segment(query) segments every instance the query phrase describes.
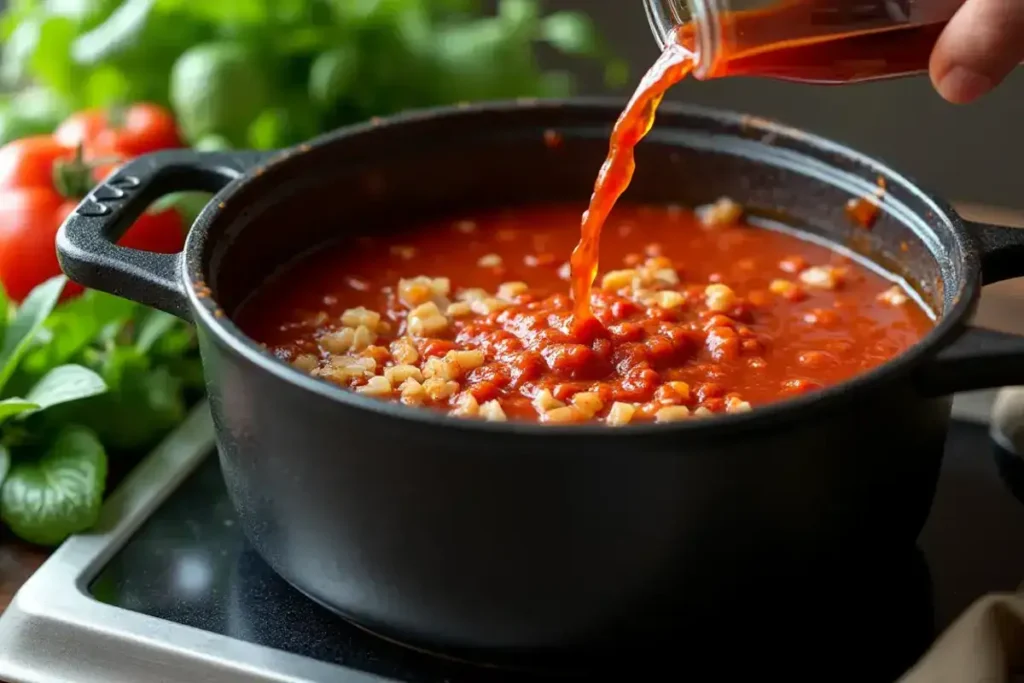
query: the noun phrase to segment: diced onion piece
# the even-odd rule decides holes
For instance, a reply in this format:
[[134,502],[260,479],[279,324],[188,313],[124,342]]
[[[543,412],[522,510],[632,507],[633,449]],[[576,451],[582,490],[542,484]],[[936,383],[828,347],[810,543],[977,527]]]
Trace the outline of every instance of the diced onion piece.
[[355,338],[355,329],[351,328],[343,328],[343,329],[328,333],[322,336],[319,341],[320,346],[330,353],[335,354],[345,354],[352,348]]
[[541,421],[549,423],[570,423],[580,421],[584,417],[576,406],[569,405],[551,410],[545,413],[541,417]]
[[572,398],[572,404],[582,413],[584,417],[589,419],[602,410],[604,404],[598,394],[590,392],[583,392],[575,394]]
[[548,389],[542,389],[533,399],[532,404],[538,413],[542,415],[553,410],[560,408],[565,407],[565,403],[563,401],[556,399]]
[[827,290],[834,290],[838,288],[842,281],[841,272],[836,268],[829,266],[813,266],[800,273],[800,280],[809,287]]
[[419,354],[413,341],[405,336],[392,342],[389,347],[393,359],[396,363],[406,365],[413,365],[419,360]]
[[498,422],[503,422],[507,420],[506,416],[501,406],[497,400],[492,400],[486,402],[480,406],[479,415],[487,421]]
[[463,417],[477,417],[480,413],[480,406],[475,397],[469,393],[463,393],[457,400],[454,408],[451,412],[451,415]]
[[607,292],[615,292],[632,286],[633,282],[638,276],[637,270],[626,270],[610,271],[603,276],[601,284],[601,289]]
[[614,402],[607,416],[606,423],[611,426],[623,426],[629,424],[633,417],[636,411],[636,407],[632,404],[621,402]]
[[449,398],[457,393],[460,388],[458,382],[444,379],[438,377],[435,377],[424,380],[423,384],[423,388],[429,398],[434,401],[438,401]]
[[376,330],[381,320],[381,314],[362,307],[345,310],[341,317],[342,324],[347,327],[356,328],[360,326],[364,326],[371,330]]
[[385,369],[384,376],[394,385],[402,385],[407,379],[413,379],[420,383],[423,379],[423,375],[420,369],[413,365],[398,365]]
[[681,421],[690,418],[690,413],[689,409],[683,406],[667,406],[659,409],[655,415],[656,422],[663,423]]
[[905,304],[909,301],[909,298],[904,290],[898,286],[894,286],[877,296],[878,301],[893,306],[901,306]]
[[738,302],[738,298],[733,290],[728,286],[721,284],[713,284],[705,287],[705,301],[709,310],[717,312],[725,312],[730,310],[735,307]]
[[731,199],[726,197],[722,197],[712,204],[700,208],[697,213],[703,225],[710,227],[717,227],[736,224],[742,217],[744,211],[742,206]]
[[293,359],[292,364],[295,368],[305,372],[310,373],[317,369],[319,362],[318,358],[311,354],[301,354]]
[[382,376],[375,376],[370,378],[366,384],[357,388],[355,392],[377,397],[385,397],[392,395],[393,387],[386,377]]

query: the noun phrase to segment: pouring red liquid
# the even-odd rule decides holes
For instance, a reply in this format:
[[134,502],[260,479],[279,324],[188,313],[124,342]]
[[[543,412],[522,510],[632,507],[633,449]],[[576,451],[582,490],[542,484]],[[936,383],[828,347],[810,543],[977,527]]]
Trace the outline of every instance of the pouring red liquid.
[[[653,127],[658,107],[669,88],[693,73],[703,79],[733,76],[757,76],[805,82],[840,83],[880,79],[927,71],[931,50],[957,5],[957,0],[934,0],[930,3],[901,3],[896,0],[867,0],[859,3],[846,0],[788,0],[752,10],[721,12],[714,0],[707,0],[699,14],[704,21],[691,21],[667,31],[664,51],[642,80],[612,131],[608,156],[599,173],[588,210],[583,215],[580,241],[571,256],[575,330],[594,322],[589,298],[599,265],[600,236],[604,222],[631,181],[635,168],[634,149]],[[927,16],[943,16],[943,21],[913,21],[919,5],[927,5]],[[710,46],[708,35],[716,36]]]
[[680,44],[675,44],[666,49],[652,68],[648,71],[636,92],[616,124],[611,137],[609,154],[598,176],[588,210],[583,215],[581,238],[571,257],[572,281],[576,323],[581,324],[591,319],[590,299],[593,283],[598,271],[600,239],[603,225],[618,199],[630,184],[635,170],[634,148],[647,135],[654,123],[657,109],[667,90],[687,76],[694,67],[693,51]]

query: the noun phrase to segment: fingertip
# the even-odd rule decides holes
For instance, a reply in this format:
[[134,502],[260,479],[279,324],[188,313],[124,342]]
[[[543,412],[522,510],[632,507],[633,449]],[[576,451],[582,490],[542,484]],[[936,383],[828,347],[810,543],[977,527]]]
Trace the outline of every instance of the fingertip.
[[935,88],[942,97],[952,103],[961,104],[971,102],[992,90],[1008,75],[1024,56],[1024,3],[1019,0],[966,0],[945,27],[932,52],[929,71]]
[[992,90],[995,84],[989,76],[965,66],[955,65],[938,74],[932,73],[932,81],[935,88],[944,99],[954,104],[966,104],[972,102]]

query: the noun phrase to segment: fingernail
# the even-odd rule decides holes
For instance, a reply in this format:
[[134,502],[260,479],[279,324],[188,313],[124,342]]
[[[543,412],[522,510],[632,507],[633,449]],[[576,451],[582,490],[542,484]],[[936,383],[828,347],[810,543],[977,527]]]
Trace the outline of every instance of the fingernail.
[[967,103],[988,92],[992,87],[992,80],[983,74],[962,66],[954,66],[940,80],[938,89],[943,97],[953,103]]

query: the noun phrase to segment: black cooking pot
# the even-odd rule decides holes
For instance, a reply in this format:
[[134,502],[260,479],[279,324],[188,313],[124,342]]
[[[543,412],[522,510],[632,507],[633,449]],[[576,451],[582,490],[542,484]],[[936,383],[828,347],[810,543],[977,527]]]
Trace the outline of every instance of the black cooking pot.
[[[480,208],[589,197],[620,103],[521,101],[416,113],[337,131],[298,148],[272,154],[168,151],[133,160],[96,188],[64,225],[57,241],[61,265],[71,280],[177,314],[197,324],[224,477],[251,544],[279,574],[309,596],[364,626],[430,645],[511,650],[559,648],[588,643],[674,609],[718,608],[725,596],[772,590],[764,581],[824,557],[880,557],[884,549],[911,546],[930,511],[954,392],[1024,382],[1024,340],[967,326],[982,284],[1024,274],[1024,231],[966,223],[945,203],[878,162],[818,137],[750,117],[666,104],[654,130],[638,152],[638,171],[626,200],[697,205],[727,195],[745,204],[756,222],[778,222],[861,253],[906,278],[939,313],[937,326],[925,339],[893,361],[841,385],[737,415],[670,425],[638,425],[620,429],[469,421],[365,398],[305,375],[267,354],[232,323],[232,312],[283,263],[325,242]],[[157,196],[184,190],[218,191],[191,230],[183,254],[161,255],[124,249],[113,244]],[[874,193],[879,175],[888,183],[882,217],[870,232],[852,225],[843,211],[849,197]],[[562,145],[545,144],[549,129],[561,134]],[[444,275],[444,264],[423,264],[430,275]]]

